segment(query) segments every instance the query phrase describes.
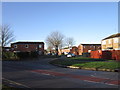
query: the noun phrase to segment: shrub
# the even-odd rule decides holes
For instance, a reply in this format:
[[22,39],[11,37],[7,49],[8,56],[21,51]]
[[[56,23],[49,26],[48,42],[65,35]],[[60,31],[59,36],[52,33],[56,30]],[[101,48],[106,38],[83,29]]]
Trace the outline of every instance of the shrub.
[[6,59],[4,60],[14,59],[18,59],[17,55],[12,52],[2,52],[2,58],[3,60]]
[[86,52],[87,53],[82,53],[82,56],[85,57],[90,57],[90,53]]
[[30,54],[30,57],[34,58],[38,57],[38,52],[32,51],[34,52],[30,52],[29,56]]
[[29,52],[18,52],[16,53],[17,57],[19,57],[21,59],[30,57],[29,56]]
[[34,51],[32,52],[17,52],[16,54],[20,59],[29,58],[37,58],[38,56],[38,52]]

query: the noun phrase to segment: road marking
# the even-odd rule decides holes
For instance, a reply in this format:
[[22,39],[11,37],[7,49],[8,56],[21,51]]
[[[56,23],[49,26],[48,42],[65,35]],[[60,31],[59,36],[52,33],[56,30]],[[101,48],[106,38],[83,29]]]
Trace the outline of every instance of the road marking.
[[87,76],[79,75],[69,74],[58,72],[47,70],[33,70],[30,72],[35,72],[43,74],[47,75],[45,74],[49,75],[54,76],[63,76],[67,77],[74,78],[86,81],[98,83],[102,83],[110,85],[120,85],[120,80],[114,80],[106,78],[100,78],[93,76]]
[[17,82],[4,78],[1,78],[6,81],[10,84],[22,86],[26,88],[31,88],[27,86]]

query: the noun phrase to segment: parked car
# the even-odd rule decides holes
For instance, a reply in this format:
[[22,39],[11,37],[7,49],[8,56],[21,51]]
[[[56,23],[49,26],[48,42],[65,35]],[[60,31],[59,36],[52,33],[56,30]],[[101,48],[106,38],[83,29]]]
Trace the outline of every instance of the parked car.
[[71,53],[67,54],[67,57],[75,57],[75,54]]

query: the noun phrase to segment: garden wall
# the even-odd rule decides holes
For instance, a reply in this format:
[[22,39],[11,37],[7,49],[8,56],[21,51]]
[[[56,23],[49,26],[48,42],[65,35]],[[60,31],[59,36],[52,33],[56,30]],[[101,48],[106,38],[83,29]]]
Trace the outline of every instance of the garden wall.
[[107,59],[111,59],[115,60],[120,61],[120,50],[110,50],[104,51],[99,50],[95,51],[91,51],[90,56],[92,58],[96,58]]

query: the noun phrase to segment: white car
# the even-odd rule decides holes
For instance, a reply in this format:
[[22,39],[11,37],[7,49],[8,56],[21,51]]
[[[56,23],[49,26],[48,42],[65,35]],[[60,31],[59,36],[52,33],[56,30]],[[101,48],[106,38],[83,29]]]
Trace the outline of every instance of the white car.
[[68,54],[67,57],[72,57],[72,55],[70,54]]
[[75,54],[70,53],[66,55],[68,56],[66,57],[75,57]]

